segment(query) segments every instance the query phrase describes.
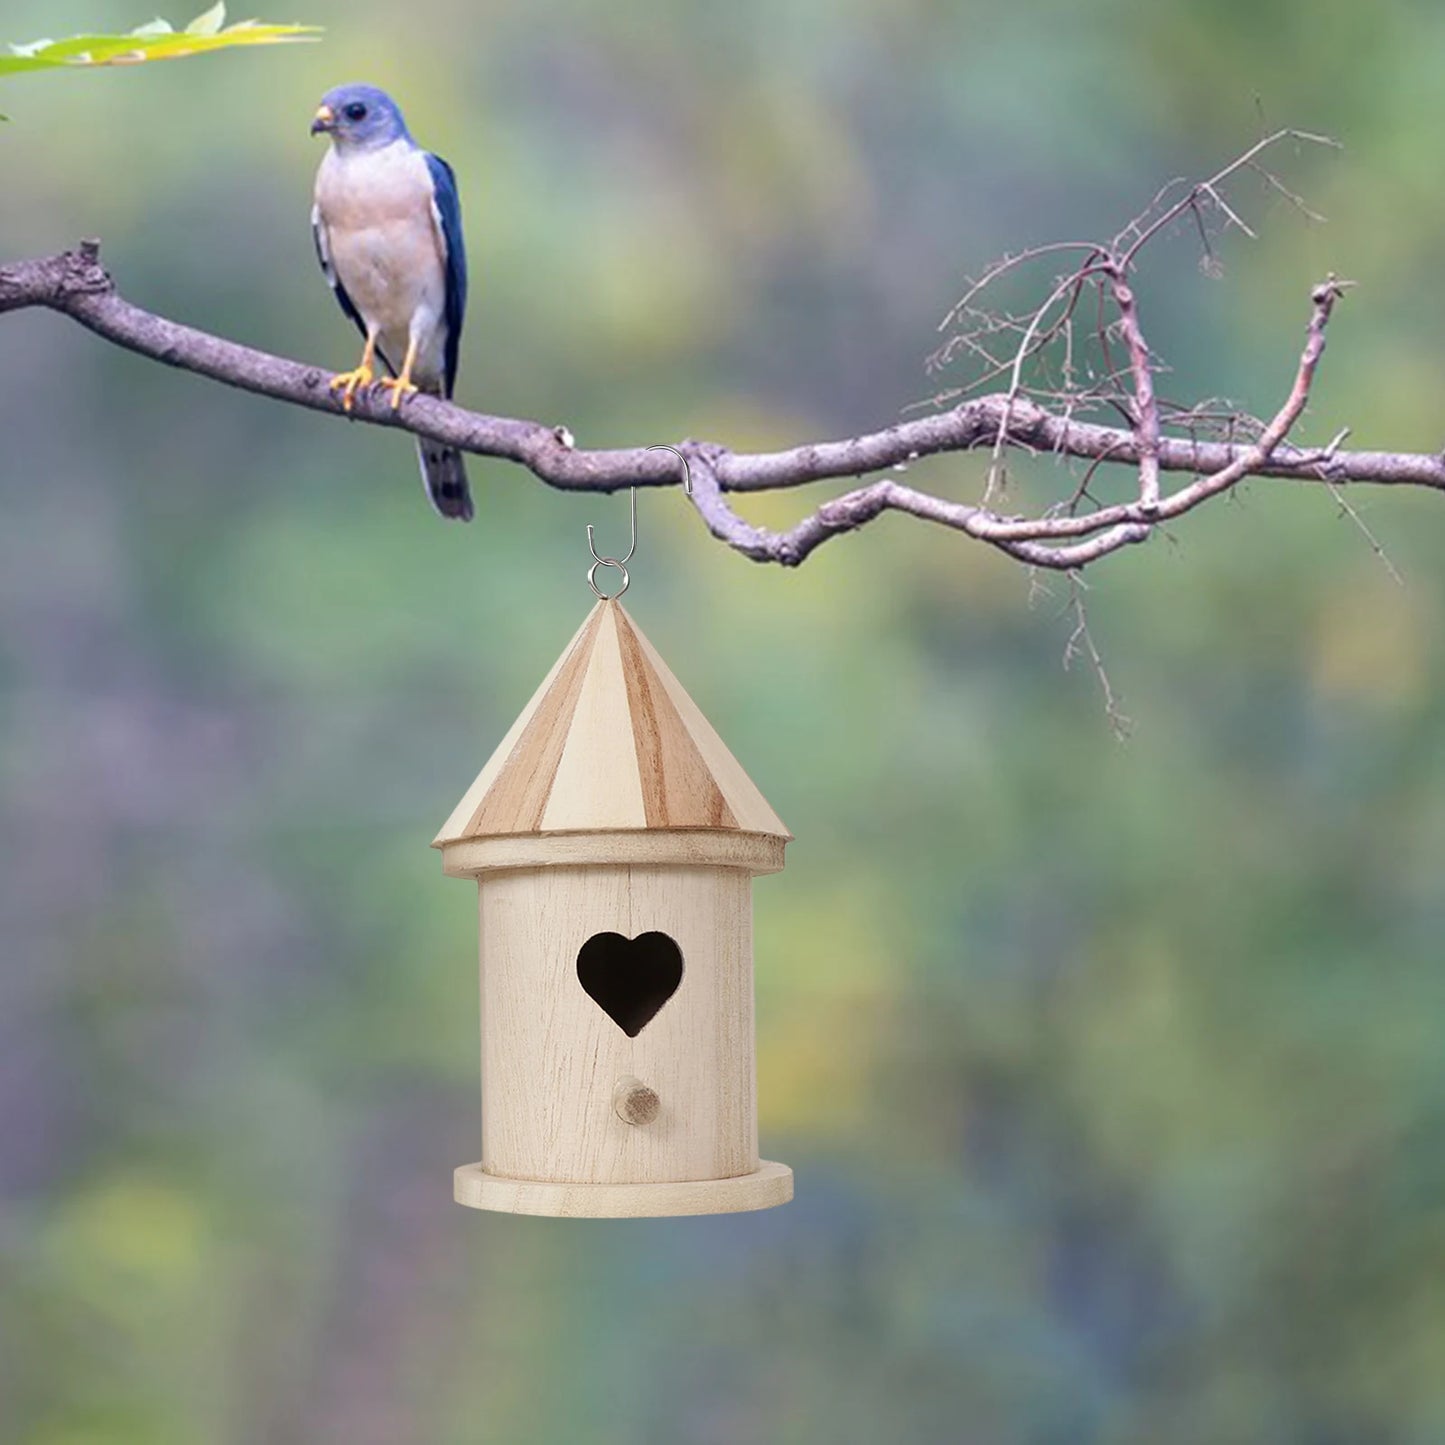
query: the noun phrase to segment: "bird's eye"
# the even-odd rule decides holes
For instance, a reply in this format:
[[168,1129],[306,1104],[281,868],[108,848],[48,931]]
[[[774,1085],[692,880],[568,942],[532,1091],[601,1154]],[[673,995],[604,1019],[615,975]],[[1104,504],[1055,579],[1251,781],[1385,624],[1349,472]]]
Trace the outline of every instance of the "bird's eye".
[[365,104],[358,102],[354,102],[347,105],[344,109],[344,115],[350,122],[359,122],[365,119],[367,115],[367,108]]

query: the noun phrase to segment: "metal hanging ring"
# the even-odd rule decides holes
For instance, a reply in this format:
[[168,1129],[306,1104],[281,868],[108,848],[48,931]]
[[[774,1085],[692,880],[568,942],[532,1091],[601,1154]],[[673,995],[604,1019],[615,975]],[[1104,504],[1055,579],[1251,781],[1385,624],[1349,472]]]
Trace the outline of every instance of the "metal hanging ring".
[[[615,600],[623,595],[630,585],[629,573],[622,560],[606,557],[597,559],[589,569],[587,575],[588,586],[599,600]],[[604,593],[597,585],[596,576],[599,569],[605,567],[615,568],[621,575],[621,584],[617,591],[611,594]]]

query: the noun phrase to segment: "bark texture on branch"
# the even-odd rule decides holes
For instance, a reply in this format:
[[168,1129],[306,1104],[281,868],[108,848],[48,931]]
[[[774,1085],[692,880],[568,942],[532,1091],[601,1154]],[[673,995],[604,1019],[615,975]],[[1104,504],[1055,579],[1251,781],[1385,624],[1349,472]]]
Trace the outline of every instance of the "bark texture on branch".
[[[752,559],[796,566],[824,541],[892,509],[958,530],[1029,565],[1074,571],[1121,547],[1146,540],[1158,523],[1178,516],[1252,475],[1337,485],[1349,482],[1445,488],[1445,460],[1436,455],[1295,448],[1286,435],[1303,412],[1333,306],[1344,290],[1333,278],[1316,289],[1303,355],[1287,402],[1255,441],[1245,444],[1161,436],[1148,385],[1148,352],[1137,333],[1135,426],[1127,429],[1074,420],[1015,392],[975,397],[944,411],[911,419],[874,433],[765,453],[742,453],[708,442],[682,441],[693,474],[693,503],[714,535]],[[163,318],[125,301],[100,263],[98,243],[86,242],[72,252],[0,266],[0,313],[38,306],[64,314],[109,341],[145,357],[273,399],[344,417],[326,370],[259,351]],[[886,477],[826,503],[787,532],[753,527],[733,511],[725,494],[769,490],[880,473],[931,455],[1005,446],[1139,469],[1142,484],[1137,501],[1078,513],[1062,511],[1029,518],[938,497]],[[565,428],[475,412],[420,394],[395,413],[384,398],[359,394],[351,419],[423,435],[474,454],[518,463],[548,485],[567,490],[610,491],[631,485],[667,486],[682,480],[674,457],[645,447],[595,450],[577,448]],[[1183,472],[1194,479],[1176,491],[1160,493],[1158,474]],[[1110,259],[1131,302],[1123,277],[1127,263]]]

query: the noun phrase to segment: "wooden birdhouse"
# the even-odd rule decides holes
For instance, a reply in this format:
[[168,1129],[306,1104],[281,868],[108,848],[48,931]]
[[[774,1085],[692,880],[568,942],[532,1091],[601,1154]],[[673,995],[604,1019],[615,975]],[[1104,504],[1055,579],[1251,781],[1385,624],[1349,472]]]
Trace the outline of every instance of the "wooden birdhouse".
[[477,879],[480,899],[482,1159],[455,1170],[455,1198],[469,1207],[542,1215],[631,1216],[719,1213],[771,1207],[792,1198],[792,1170],[758,1158],[756,1127],[751,877],[783,869],[786,828],[620,604],[606,599],[595,607],[436,838],[446,874]]

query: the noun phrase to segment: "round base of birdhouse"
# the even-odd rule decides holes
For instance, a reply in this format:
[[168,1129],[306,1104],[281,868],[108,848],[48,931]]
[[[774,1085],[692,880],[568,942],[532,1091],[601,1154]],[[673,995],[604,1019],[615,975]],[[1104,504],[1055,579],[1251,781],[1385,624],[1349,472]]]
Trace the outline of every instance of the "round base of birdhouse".
[[653,1183],[597,1183],[551,1182],[503,1177],[486,1173],[478,1162],[454,1170],[454,1197],[461,1205],[482,1210],[555,1217],[652,1217],[715,1214],[759,1210],[786,1203],[793,1198],[793,1173],[787,1165],[765,1161],[751,1174],[722,1179]]

